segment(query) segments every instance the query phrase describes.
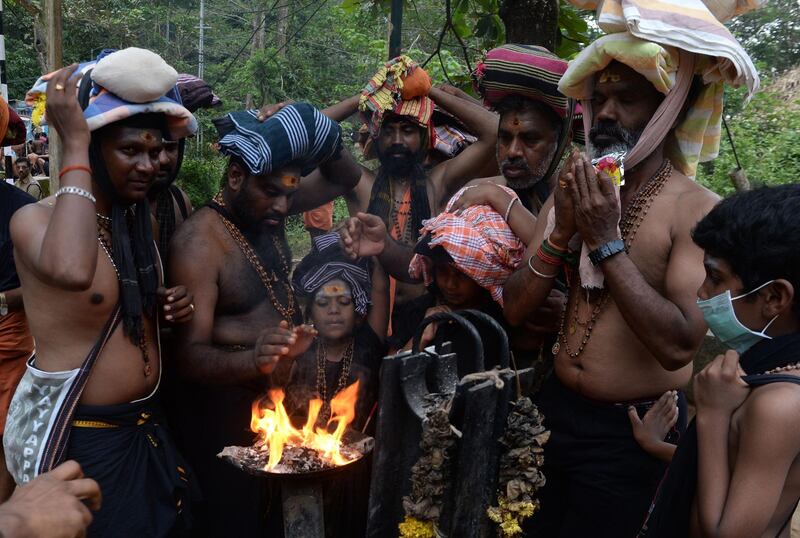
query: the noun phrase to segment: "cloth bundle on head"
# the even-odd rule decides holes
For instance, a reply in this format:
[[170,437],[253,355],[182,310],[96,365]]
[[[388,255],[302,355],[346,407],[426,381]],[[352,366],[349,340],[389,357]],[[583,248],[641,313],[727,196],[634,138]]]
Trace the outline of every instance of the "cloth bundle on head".
[[595,75],[615,59],[637,71],[651,82],[656,89],[667,96],[635,147],[627,156],[625,164],[629,169],[648,156],[665,137],[680,113],[695,74],[701,78],[702,88],[692,103],[688,103],[687,116],[674,131],[674,139],[667,139],[667,155],[678,169],[688,176],[694,177],[698,162],[710,161],[717,156],[719,148],[723,99],[723,83],[748,87],[748,100],[759,87],[759,78],[755,67],[744,49],[719,20],[758,7],[758,2],[750,0],[721,0],[707,3],[714,8],[714,13],[700,0],[684,0],[679,4],[666,3],[654,4],[638,0],[608,0],[598,7],[594,0],[571,0],[581,8],[597,8],[600,27],[610,34],[593,42],[575,58],[562,78],[559,88],[565,95],[584,100],[584,124],[590,127],[592,119],[591,100]]
[[[421,235],[427,236],[420,241],[428,241],[430,247],[442,247],[452,259],[458,269],[482,287],[489,291],[493,299],[502,306],[503,302],[503,287],[507,279],[521,263],[525,246],[511,230],[501,214],[488,205],[471,206],[457,214],[452,211],[452,207],[464,191],[472,187],[468,186],[461,189],[450,199],[444,212],[435,217],[424,222]],[[427,286],[433,281],[433,269],[428,258],[416,253],[409,266],[409,274],[414,278],[422,278]],[[516,193],[509,188],[497,185],[513,197],[517,198]]]
[[245,164],[252,175],[258,176],[268,174],[294,162],[300,162],[303,176],[308,174],[321,163],[338,154],[342,147],[341,129],[338,123],[331,120],[311,105],[306,103],[293,103],[283,108],[264,122],[258,120],[258,110],[252,110],[233,112],[213,121],[220,137],[219,145],[221,154],[240,158]]
[[340,245],[339,235],[336,231],[316,236],[313,242],[315,246],[310,253],[302,259],[294,270],[292,277],[293,286],[298,295],[312,298],[320,288],[332,280],[339,279],[347,283],[350,287],[356,311],[360,316],[366,316],[370,304],[371,286],[371,270],[369,258],[360,258],[354,261],[347,257]]
[[[494,108],[505,99],[512,96],[517,96],[541,102],[548,106],[562,119],[568,117],[568,97],[559,91],[558,86],[561,77],[567,69],[569,63],[542,47],[530,45],[508,44],[489,51],[483,61],[478,63],[472,75],[474,88],[483,99],[487,107]],[[574,142],[584,144],[584,134],[580,107],[577,106],[572,126]]]
[[429,130],[429,141],[432,148],[434,137],[431,127],[431,119],[434,108],[433,102],[427,95],[431,87],[430,77],[425,70],[418,66],[407,56],[399,56],[385,63],[370,80],[362,91],[359,103],[359,108],[373,138],[378,136],[384,116],[387,112],[404,117]]
[[[157,114],[163,117],[163,127],[169,132],[163,133],[177,139],[192,135],[198,128],[194,116],[179,103],[174,88],[178,73],[159,56],[151,51],[137,48],[118,50],[104,50],[95,61],[81,63],[71,80],[78,80],[77,95],[89,128],[93,133],[89,153],[93,177],[112,201],[112,256],[119,272],[120,294],[124,331],[131,341],[139,345],[143,332],[142,313],[155,316],[155,296],[159,281],[156,266],[157,255],[153,246],[150,209],[146,198],[134,206],[132,211],[127,203],[119,198],[106,167],[101,148],[102,138],[94,133],[112,124],[145,114]],[[43,107],[47,84],[54,72],[40,78],[26,96],[26,101]],[[154,127],[151,121],[146,128]]]
[[[84,116],[91,131],[139,114],[152,113],[165,114],[169,138],[176,140],[193,135],[197,129],[197,123],[192,113],[180,104],[180,99],[174,87],[177,81],[177,72],[153,51],[133,47],[116,51],[109,49],[102,51],[97,60],[81,63],[71,80],[79,79],[78,94],[88,94],[88,105],[84,107]],[[40,77],[26,95],[26,103],[43,111],[47,84],[55,72]],[[41,114],[39,124],[46,125],[46,118]],[[91,84],[91,88],[81,88],[81,84]]]
[[221,99],[214,93],[209,85],[203,80],[195,76],[188,74],[179,74],[177,82],[177,87],[183,106],[193,113],[200,108],[212,108],[222,105]]

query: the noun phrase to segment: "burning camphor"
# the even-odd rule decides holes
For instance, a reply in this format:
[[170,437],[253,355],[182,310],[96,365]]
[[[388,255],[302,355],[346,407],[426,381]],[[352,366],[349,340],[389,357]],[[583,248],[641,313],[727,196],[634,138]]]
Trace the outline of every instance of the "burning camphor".
[[[264,470],[269,471],[280,463],[286,445],[310,448],[316,451],[320,459],[336,466],[346,465],[352,461],[341,454],[342,438],[348,426],[355,418],[355,406],[358,396],[359,380],[338,393],[330,402],[331,416],[325,427],[317,427],[316,422],[323,404],[321,399],[310,400],[307,420],[301,430],[294,427],[283,404],[285,393],[279,389],[269,391],[268,396],[275,409],[270,409],[262,406],[263,400],[257,400],[252,406],[251,430],[259,435],[255,447],[270,454]],[[331,434],[327,429],[335,423],[335,429]]]

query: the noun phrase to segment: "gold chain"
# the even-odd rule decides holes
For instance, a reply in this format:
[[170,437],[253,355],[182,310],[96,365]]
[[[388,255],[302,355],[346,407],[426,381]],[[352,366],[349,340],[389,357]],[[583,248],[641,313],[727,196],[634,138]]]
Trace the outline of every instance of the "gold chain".
[[[272,240],[283,270],[282,279],[275,273],[270,277],[264,267],[258,255],[236,225],[219,212],[216,213],[248,261],[258,274],[275,309],[288,324],[292,327],[295,310],[295,302],[293,289],[288,279],[290,270],[288,262],[283,254],[278,238],[273,235]],[[287,301],[288,305],[284,306],[278,299],[272,286],[272,282],[279,282],[283,284],[286,290]],[[218,193],[212,200],[222,207],[226,207],[221,193]]]
[[[103,233],[104,230],[111,233],[107,226],[110,225],[106,221],[111,220],[97,213],[98,221],[98,241],[109,260],[116,274],[118,281],[120,280],[120,273],[112,255],[112,246],[105,237]],[[142,332],[139,339],[138,346],[142,354],[142,358],[144,363],[144,373],[145,377],[151,376],[152,370],[146,337],[146,328],[144,322],[142,328]]]
[[[667,159],[662,164],[659,169],[638,192],[627,208],[620,222],[620,231],[627,251],[629,252],[639,228],[644,220],[654,200],[661,191],[672,172],[671,162]],[[560,320],[558,338],[552,348],[553,356],[558,355],[562,343],[569,357],[576,358],[582,353],[590,338],[596,322],[608,301],[610,293],[607,287],[603,289],[589,319],[585,324],[585,330],[580,344],[576,352],[570,349],[565,329],[568,306],[572,291],[572,285],[566,297]],[[580,300],[580,295],[575,300],[573,323],[578,324],[578,311]],[[574,333],[577,328],[575,324],[570,330],[570,334]],[[576,288],[581,289],[579,276]],[[589,301],[587,297],[587,306]]]
[[330,417],[331,410],[330,405],[330,400],[344,388],[349,380],[354,351],[354,338],[350,338],[341,360],[340,371],[335,392],[329,396],[327,393],[327,378],[326,373],[327,351],[325,344],[320,340],[317,344],[316,362],[317,370],[317,390],[321,396],[323,402],[323,406],[320,412],[320,416],[327,421]]

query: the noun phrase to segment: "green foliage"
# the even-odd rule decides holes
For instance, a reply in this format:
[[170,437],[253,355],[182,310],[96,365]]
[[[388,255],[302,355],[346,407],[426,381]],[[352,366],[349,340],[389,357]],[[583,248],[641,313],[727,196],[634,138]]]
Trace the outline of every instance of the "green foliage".
[[219,156],[215,157],[205,156],[200,158],[187,155],[182,164],[177,183],[188,195],[193,207],[197,208],[207,203],[216,193],[219,189],[225,168],[225,159]]
[[[757,94],[754,98],[741,112],[730,118],[728,122],[740,161],[752,185],[776,185],[797,182],[800,177],[800,101],[788,103],[777,95],[768,91]],[[704,185],[723,196],[733,193],[734,189],[728,175],[736,166],[734,156],[723,130],[723,137],[719,158],[705,166],[701,166],[697,179]]]

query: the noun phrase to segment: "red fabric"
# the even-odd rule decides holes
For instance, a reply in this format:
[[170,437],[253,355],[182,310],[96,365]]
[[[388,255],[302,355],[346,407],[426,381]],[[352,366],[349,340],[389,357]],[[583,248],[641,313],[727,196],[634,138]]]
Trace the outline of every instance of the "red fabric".
[[18,384],[26,369],[26,362],[33,352],[34,348],[34,341],[29,329],[24,312],[11,312],[4,316],[0,317],[0,433],[4,431],[9,405]]

